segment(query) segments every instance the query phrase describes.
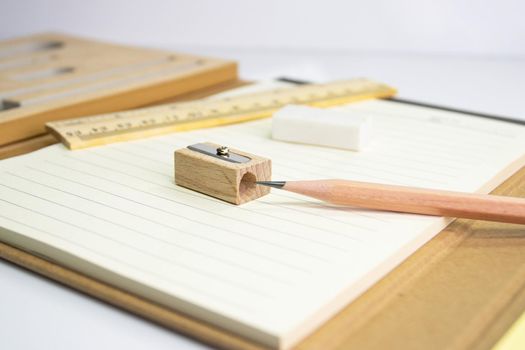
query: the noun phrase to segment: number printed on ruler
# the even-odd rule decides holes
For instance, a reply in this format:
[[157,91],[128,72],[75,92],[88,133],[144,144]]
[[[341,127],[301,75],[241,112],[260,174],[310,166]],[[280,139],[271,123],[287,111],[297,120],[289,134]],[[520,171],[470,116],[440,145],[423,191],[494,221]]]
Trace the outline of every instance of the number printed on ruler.
[[271,116],[273,112],[287,104],[305,104],[314,106],[325,107],[333,106],[370,98],[383,98],[392,96],[397,92],[393,88],[383,84],[364,79],[356,79],[323,84],[312,84],[257,93],[216,100],[205,100],[175,103],[121,112],[48,123],[46,128],[55,135],[70,149],[76,149],[148,137],[167,133],[228,124],[242,122]]

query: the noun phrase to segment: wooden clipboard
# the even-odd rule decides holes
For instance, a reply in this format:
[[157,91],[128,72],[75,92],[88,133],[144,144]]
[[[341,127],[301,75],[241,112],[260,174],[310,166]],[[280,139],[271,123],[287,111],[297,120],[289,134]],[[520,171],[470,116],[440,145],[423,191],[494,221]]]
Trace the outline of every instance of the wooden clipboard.
[[[298,345],[296,349],[490,349],[525,308],[525,230],[523,226],[475,221],[457,220],[411,256],[365,293]],[[129,293],[11,246],[0,243],[0,257],[113,305],[143,317],[163,326],[217,347],[229,349],[263,349],[259,345],[176,311],[168,309]],[[493,191],[498,194],[525,197],[525,167]]]

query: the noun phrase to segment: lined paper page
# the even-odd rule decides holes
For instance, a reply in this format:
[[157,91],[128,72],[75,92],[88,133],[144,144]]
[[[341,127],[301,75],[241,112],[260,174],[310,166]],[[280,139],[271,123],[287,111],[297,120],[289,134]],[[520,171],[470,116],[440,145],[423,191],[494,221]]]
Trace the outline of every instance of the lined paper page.
[[359,153],[349,151],[278,142],[270,139],[271,119],[223,127],[174,134],[161,137],[72,152],[59,145],[0,163],[0,239],[33,251],[95,277],[269,345],[287,347],[309,332],[376,281],[435,234],[449,222],[444,218],[388,213],[331,206],[294,194],[275,190],[269,195],[239,207],[174,185],[173,177],[173,150],[195,143],[208,141],[226,145],[272,159],[274,180],[338,178],[441,189],[487,192],[522,164],[525,153],[525,127],[447,112],[384,101],[368,101],[340,108],[367,115],[374,120],[375,138],[369,148]]

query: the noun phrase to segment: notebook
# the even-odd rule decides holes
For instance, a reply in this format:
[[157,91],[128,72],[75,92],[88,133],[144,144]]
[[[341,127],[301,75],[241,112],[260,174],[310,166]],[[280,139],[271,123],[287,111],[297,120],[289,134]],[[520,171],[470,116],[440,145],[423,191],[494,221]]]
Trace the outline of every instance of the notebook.
[[513,124],[396,102],[375,100],[357,103],[339,108],[371,117],[376,133],[368,149],[356,152],[272,141],[270,137],[271,119],[174,134],[160,137],[72,152],[59,145],[0,162],[0,240],[75,270],[269,347],[285,349],[291,347],[336,313],[447,225],[452,219],[330,206],[301,196],[275,190],[269,195],[241,206],[235,206],[175,185],[173,179],[173,150],[198,142],[211,141],[272,159],[274,180],[339,178],[460,191],[487,193],[525,163],[525,127]]

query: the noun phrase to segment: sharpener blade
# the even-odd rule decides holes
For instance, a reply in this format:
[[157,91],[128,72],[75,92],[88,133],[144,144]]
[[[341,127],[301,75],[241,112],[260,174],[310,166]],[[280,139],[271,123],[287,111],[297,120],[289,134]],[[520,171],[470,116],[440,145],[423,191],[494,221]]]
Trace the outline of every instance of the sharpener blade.
[[235,163],[245,163],[250,162],[251,158],[232,152],[227,152],[227,154],[218,154],[218,149],[210,144],[203,143],[200,143],[187,146],[188,149],[220,159],[228,162]]

